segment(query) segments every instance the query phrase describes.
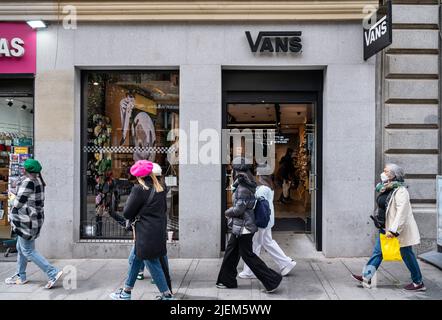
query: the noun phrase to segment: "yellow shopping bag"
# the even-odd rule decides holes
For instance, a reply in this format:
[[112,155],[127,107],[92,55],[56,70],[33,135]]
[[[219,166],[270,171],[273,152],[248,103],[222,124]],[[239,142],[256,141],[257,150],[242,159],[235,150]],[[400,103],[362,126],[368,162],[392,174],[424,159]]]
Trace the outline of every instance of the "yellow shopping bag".
[[387,238],[384,234],[380,234],[381,249],[383,257],[383,261],[402,261],[402,258],[400,252],[400,246],[399,241],[396,237],[392,238]]

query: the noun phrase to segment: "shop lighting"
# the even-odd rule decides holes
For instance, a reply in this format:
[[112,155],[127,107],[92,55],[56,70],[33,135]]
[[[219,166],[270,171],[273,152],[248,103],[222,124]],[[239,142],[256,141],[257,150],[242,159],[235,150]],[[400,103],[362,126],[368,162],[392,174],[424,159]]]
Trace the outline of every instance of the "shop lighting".
[[93,82],[94,87],[95,86],[98,86],[100,84],[97,82]]
[[30,20],[32,21],[27,21],[27,23],[31,28],[36,29],[40,29],[47,28],[47,25],[41,20]]

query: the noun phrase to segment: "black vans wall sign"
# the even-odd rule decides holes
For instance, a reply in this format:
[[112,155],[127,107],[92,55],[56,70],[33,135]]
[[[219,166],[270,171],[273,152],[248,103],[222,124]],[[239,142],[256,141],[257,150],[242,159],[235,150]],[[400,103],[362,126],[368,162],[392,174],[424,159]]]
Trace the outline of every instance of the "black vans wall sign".
[[302,48],[301,39],[301,31],[260,31],[254,41],[249,31],[245,32],[251,51],[255,53],[259,51],[259,52],[264,53],[286,53],[290,52],[292,53],[296,53],[300,52]]
[[364,56],[364,60],[366,60],[392,43],[392,22],[391,1],[388,1],[386,7],[382,7],[378,10],[378,14],[381,11],[387,11],[376,23],[368,29],[363,28],[363,40]]

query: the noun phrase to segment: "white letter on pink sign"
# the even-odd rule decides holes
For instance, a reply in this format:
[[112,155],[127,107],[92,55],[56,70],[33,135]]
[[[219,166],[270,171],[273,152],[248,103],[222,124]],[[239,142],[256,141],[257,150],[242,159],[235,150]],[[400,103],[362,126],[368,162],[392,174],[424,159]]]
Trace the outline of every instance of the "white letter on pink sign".
[[21,38],[13,38],[11,41],[11,47],[16,50],[12,50],[11,48],[10,52],[13,57],[21,57],[24,55],[25,51],[24,46],[23,48],[24,42]]

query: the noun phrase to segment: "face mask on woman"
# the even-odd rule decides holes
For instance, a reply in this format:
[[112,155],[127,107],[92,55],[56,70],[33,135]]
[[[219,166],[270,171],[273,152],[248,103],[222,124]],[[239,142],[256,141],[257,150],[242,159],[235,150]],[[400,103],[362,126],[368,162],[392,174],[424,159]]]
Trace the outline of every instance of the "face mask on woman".
[[382,183],[384,183],[388,182],[389,178],[388,177],[385,173],[386,172],[382,172],[380,176]]

